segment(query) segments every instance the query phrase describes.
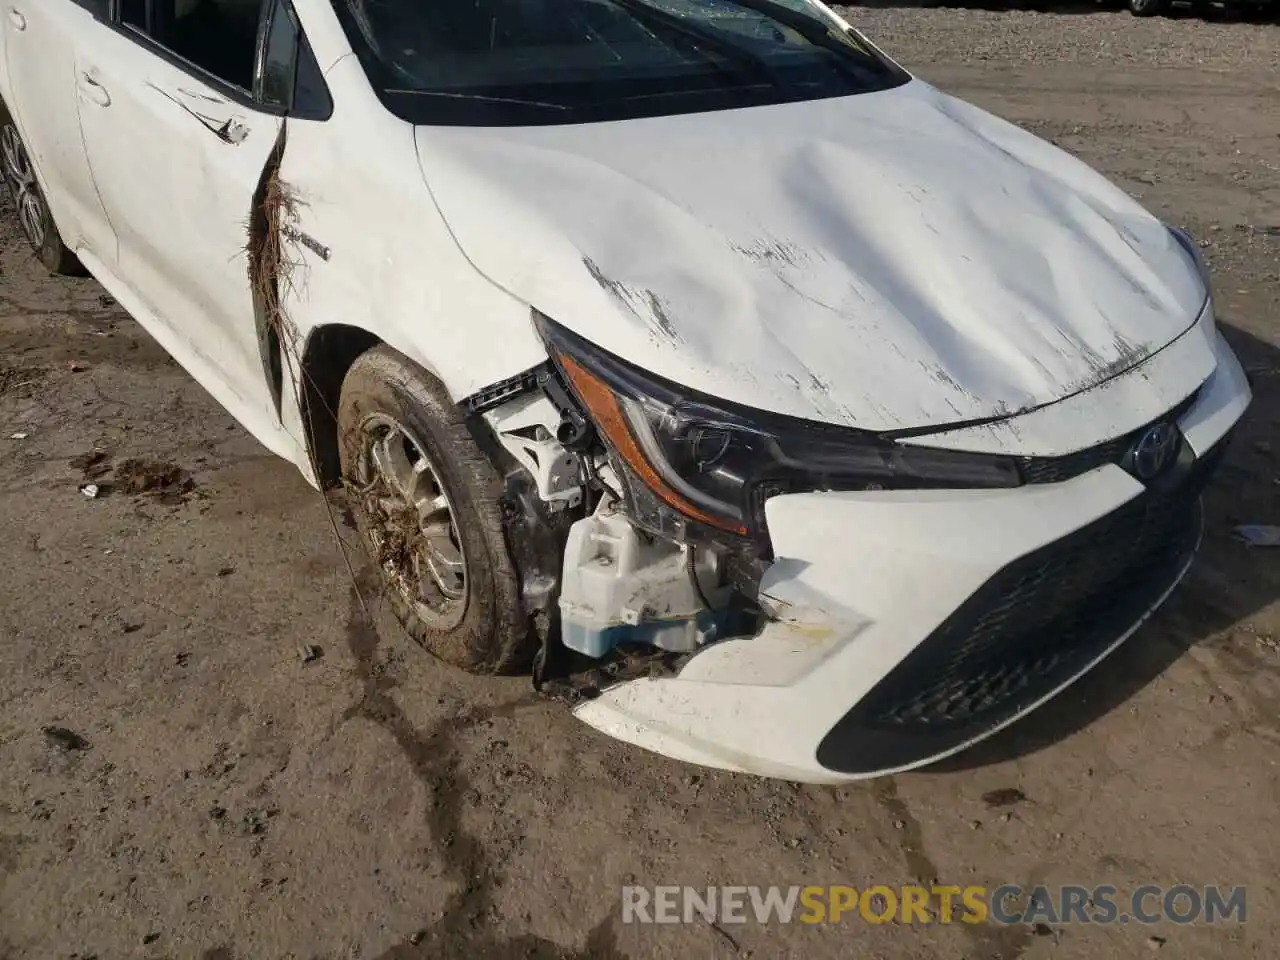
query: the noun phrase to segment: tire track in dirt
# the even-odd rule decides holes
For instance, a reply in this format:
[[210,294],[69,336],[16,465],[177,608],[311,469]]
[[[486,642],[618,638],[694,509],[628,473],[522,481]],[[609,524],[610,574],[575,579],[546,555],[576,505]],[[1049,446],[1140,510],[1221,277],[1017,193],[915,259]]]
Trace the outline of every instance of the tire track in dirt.
[[361,699],[342,714],[341,723],[360,718],[379,726],[392,737],[430,798],[426,822],[447,875],[458,887],[445,903],[440,920],[378,956],[375,960],[404,960],[459,956],[502,960],[627,960],[618,948],[609,913],[590,931],[582,951],[571,950],[542,937],[528,935],[503,939],[487,928],[493,907],[496,870],[482,840],[463,829],[464,799],[471,785],[461,766],[458,738],[468,730],[491,719],[509,717],[542,701],[535,693],[495,707],[478,708],[445,719],[429,730],[417,730],[391,695],[397,681],[375,667],[379,638],[360,598],[372,592],[361,583],[352,587],[346,637],[363,689]]
[[[902,826],[893,831],[912,881],[926,887],[931,887],[939,883],[939,870],[925,849],[920,825],[898,793],[896,777],[887,777],[876,783],[874,788],[876,799],[891,818],[891,822]],[[1030,944],[1034,935],[1033,928],[1025,925],[998,925],[988,921],[978,925],[959,924],[971,939],[980,957],[1004,960],[1019,960]]]

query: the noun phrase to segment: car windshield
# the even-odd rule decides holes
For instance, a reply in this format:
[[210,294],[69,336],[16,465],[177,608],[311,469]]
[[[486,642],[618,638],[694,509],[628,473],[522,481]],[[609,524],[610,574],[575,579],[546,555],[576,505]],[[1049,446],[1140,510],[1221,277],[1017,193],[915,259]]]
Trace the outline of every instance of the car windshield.
[[806,0],[333,0],[364,66],[385,104],[403,118],[417,124],[484,125],[575,123],[681,113],[858,94],[899,85],[910,78],[856,34]]

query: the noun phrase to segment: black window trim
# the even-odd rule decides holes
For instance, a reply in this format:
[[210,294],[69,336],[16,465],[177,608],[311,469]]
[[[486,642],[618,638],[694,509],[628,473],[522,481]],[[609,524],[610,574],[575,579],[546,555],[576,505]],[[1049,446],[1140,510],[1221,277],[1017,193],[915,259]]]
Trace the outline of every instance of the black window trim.
[[69,0],[72,4],[83,10],[95,19],[104,22],[109,20],[114,0]]
[[[303,29],[290,0],[260,0],[258,35],[255,41],[253,77],[254,90],[247,90],[222,78],[171,50],[141,30],[121,21],[121,0],[108,0],[108,10],[104,23],[115,31],[239,105],[263,115],[283,117],[291,115],[292,108],[262,102],[259,98],[260,81],[263,70],[267,38],[272,18],[278,9],[285,9],[295,28],[299,50],[310,49]],[[328,119],[308,114],[305,119]]]
[[[259,26],[259,35],[254,68],[254,92],[263,110],[279,110],[284,114],[299,120],[326,121],[331,117],[333,109],[332,97],[292,0],[266,0]],[[293,68],[293,83],[290,91],[291,101],[287,109],[270,105],[261,100],[270,44],[271,34],[278,15],[288,20],[294,34]],[[301,103],[299,81],[305,64],[313,65],[320,88],[312,102]]]
[[[258,35],[256,40],[252,82],[254,99],[260,98],[266,70],[266,61],[271,32],[276,18],[283,8],[283,0],[264,0],[260,10]],[[278,105],[263,104],[264,109],[279,109]],[[298,44],[295,38],[295,51]]]

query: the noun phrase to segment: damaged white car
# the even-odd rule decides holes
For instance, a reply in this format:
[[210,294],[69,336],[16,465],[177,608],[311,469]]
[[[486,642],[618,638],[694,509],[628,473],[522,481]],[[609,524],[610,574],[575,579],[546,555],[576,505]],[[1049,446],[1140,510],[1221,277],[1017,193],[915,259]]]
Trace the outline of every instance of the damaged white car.
[[406,630],[438,657],[478,673],[532,669],[539,686],[572,697],[578,717],[613,736],[686,761],[804,781],[835,782],[912,768],[963,749],[1034,709],[1103,659],[1160,604],[1185,574],[1200,539],[1200,495],[1251,395],[1242,369],[1216,328],[1208,282],[1194,243],[1060,150],[909,75],[820,2],[797,0],[6,0],[0,82],[4,173],[26,234],[52,270],[86,269],[255,436],[321,487],[342,486]]

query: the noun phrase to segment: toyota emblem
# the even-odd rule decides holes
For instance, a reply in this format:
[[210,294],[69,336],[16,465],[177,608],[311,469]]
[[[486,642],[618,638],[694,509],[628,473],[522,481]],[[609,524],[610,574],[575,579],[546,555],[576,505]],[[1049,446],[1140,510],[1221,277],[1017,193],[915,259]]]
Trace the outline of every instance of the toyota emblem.
[[1163,422],[1153,425],[1144,431],[1134,445],[1131,455],[1133,472],[1137,478],[1143,481],[1150,481],[1170,467],[1177,458],[1181,443],[1181,434],[1173,423]]

